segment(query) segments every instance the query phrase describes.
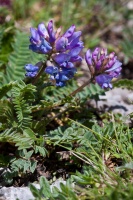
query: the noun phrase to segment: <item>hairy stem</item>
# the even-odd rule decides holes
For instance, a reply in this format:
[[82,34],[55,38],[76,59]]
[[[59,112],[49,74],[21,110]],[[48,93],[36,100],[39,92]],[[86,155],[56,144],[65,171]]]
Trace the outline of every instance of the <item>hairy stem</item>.
[[46,67],[46,63],[47,62],[43,63],[41,70],[39,72],[33,80],[32,82],[33,86],[37,81],[43,72]]
[[72,96],[73,96],[79,92],[86,86],[90,84],[93,80],[93,78],[90,79],[78,88],[69,95]]
[[42,74],[47,66],[47,61],[49,61],[51,57],[51,54],[53,53],[50,54],[47,56],[45,61],[43,61],[42,66],[38,74],[37,74],[32,82],[33,85],[37,82],[39,78]]

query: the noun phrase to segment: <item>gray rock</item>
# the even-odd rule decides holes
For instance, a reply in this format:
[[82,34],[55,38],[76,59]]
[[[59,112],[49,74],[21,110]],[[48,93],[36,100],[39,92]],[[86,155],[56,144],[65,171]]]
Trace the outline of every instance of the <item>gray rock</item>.
[[53,187],[58,187],[56,188],[60,189],[60,183],[63,183],[65,186],[66,182],[67,181],[59,180],[57,179],[51,186],[51,192]]
[[10,187],[6,188],[8,187],[4,187],[0,189],[0,196],[5,198],[5,200],[17,200],[15,199],[24,200],[33,200],[35,199],[32,194],[29,188],[27,187],[16,188],[14,187]]
[[[100,101],[97,102],[97,107],[100,109],[107,111],[112,111],[114,113],[119,113],[123,115],[123,116],[127,116],[129,114],[133,112],[133,92],[130,90],[118,88],[114,88],[114,89],[107,91],[105,96],[100,96]],[[94,106],[96,107],[96,104],[94,100],[93,99],[90,103]]]
[[[28,187],[2,187],[0,190],[0,200],[17,200],[15,199],[24,200],[33,200],[35,199],[30,190]],[[61,180],[57,180],[50,186],[51,188],[51,192],[52,190],[52,189],[55,185],[59,190],[60,188],[60,183],[66,184],[66,181]],[[38,184],[32,184],[38,189],[40,189],[40,185]]]

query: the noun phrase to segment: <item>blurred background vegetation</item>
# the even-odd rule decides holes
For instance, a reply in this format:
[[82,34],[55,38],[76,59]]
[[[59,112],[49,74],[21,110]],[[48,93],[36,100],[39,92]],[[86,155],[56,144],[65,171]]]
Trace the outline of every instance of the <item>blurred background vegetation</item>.
[[[0,63],[6,63],[9,55],[12,51],[11,43],[15,39],[14,35],[17,29],[23,32],[27,32],[30,36],[29,29],[32,26],[37,26],[41,22],[47,23],[50,19],[53,19],[56,27],[62,26],[62,29],[65,30],[72,24],[76,24],[77,30],[83,30],[82,38],[84,42],[85,48],[93,48],[96,46],[101,46],[109,49],[109,51],[115,51],[117,54],[120,60],[124,62],[123,71],[123,76],[127,78],[133,78],[132,67],[133,57],[132,59],[133,51],[133,1],[129,0],[128,1],[124,0],[64,0],[28,0],[0,0],[0,36],[4,30],[4,37],[0,45],[0,51],[2,51],[0,58]],[[4,46],[1,46],[3,42]],[[2,27],[6,27],[6,29]]]

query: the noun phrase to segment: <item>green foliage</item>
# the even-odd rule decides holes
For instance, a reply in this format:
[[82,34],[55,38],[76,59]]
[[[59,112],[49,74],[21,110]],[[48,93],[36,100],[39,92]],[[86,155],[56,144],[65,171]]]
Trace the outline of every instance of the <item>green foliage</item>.
[[14,24],[12,21],[11,23],[7,24],[9,23],[6,24],[6,22],[4,25],[0,27],[3,31],[1,37],[2,35],[1,42],[0,58],[0,63],[1,67],[0,71],[2,68],[2,72],[4,72],[5,68],[6,64],[7,65],[10,54],[11,54],[13,49],[12,50],[12,45],[11,45],[14,40],[14,38],[13,40],[15,29]]
[[37,164],[37,162],[32,160],[33,161],[21,159],[18,159],[14,161],[11,166],[12,171],[16,172],[20,171],[24,173],[25,172],[29,170],[33,173],[35,171]]
[[31,121],[31,115],[30,117],[31,112],[30,105],[30,101],[34,101],[34,97],[35,87],[32,85],[26,85],[21,81],[17,86],[13,88],[12,93],[13,100],[12,100],[15,110],[17,117],[18,123],[18,127],[25,128],[26,128],[30,127]]
[[65,104],[65,100],[66,98],[66,102],[70,100],[71,102],[72,98],[71,96],[70,98],[70,94],[73,93],[71,92],[77,89],[77,85],[75,81],[76,80],[71,80],[67,83],[67,87],[63,88],[65,87],[59,87],[55,89],[55,87],[51,86],[53,87],[49,87],[45,89],[45,93],[47,94],[45,98],[47,100],[49,100],[55,102],[60,101],[58,100],[64,101]]
[[54,186],[51,188],[49,184],[49,183],[45,177],[41,177],[40,180],[40,189],[38,190],[35,186],[31,184],[30,187],[31,190],[33,194],[36,199],[37,200],[41,200],[41,199],[43,200],[48,199],[52,200],[56,199],[59,200],[57,199],[63,200],[67,199],[74,200],[78,200],[78,197],[71,188],[72,186],[72,182],[71,184],[68,180],[66,184],[66,185],[62,183],[60,183],[60,189],[55,186]]
[[97,100],[99,100],[99,95],[104,95],[105,93],[105,92],[98,84],[94,84],[92,82],[89,86],[84,89],[84,91],[78,94],[81,100],[81,101],[85,101],[89,98]]
[[114,87],[116,87],[119,88],[117,87],[126,88],[130,90],[133,90],[133,81],[132,80],[124,79],[120,79],[122,80],[118,80],[115,84],[114,82]]
[[[78,176],[73,176],[73,179],[78,182],[79,185],[82,185],[82,188],[81,187],[77,187],[77,191],[76,192],[80,193],[79,198],[81,197],[81,199],[91,199],[93,198],[97,200],[101,200],[103,199],[107,200],[108,199],[113,200],[114,198],[116,199],[120,199],[125,200],[123,199],[129,200],[127,199],[132,199],[133,195],[132,190],[132,183],[126,183],[122,178],[120,179],[117,174],[116,176],[111,173],[111,171],[105,172],[107,175],[108,176],[101,175],[101,178],[97,175],[97,170],[93,170],[90,168],[86,168],[87,172],[84,174],[77,173],[76,175]],[[83,186],[90,184],[88,189],[84,187],[83,189]],[[110,176],[115,180],[110,179],[109,176]],[[102,187],[104,183],[104,191]],[[101,172],[99,171],[98,171],[99,174]],[[84,193],[84,195],[81,194]]]
[[69,145],[71,147],[72,144],[77,141],[78,142],[80,141],[85,132],[84,129],[77,127],[72,128],[74,127],[65,128],[67,127],[58,127],[60,128],[53,130],[55,131],[49,131],[51,132],[47,135],[49,135],[47,139],[54,143],[54,145],[62,144],[67,145]]
[[[49,184],[47,180],[45,179],[47,178],[41,177],[40,180],[40,188],[41,186],[40,190],[36,189],[36,187],[35,186],[31,184],[30,187],[31,190],[35,198],[36,197],[37,199],[41,199],[42,197],[43,196],[48,198],[52,197],[51,193],[50,185]],[[50,198],[52,199],[54,198]]]
[[25,73],[24,66],[29,63],[35,64],[43,59],[44,60],[45,60],[45,56],[43,56],[36,54],[29,50],[28,45],[29,47],[29,39],[28,35],[22,32],[17,31],[14,37],[15,39],[14,43],[12,44],[13,48],[13,51],[9,57],[8,64],[7,68],[6,66],[5,74],[3,77],[3,84],[8,83],[11,81],[19,80],[24,79],[25,75]]
[[11,90],[14,84],[14,82],[10,82],[9,84],[3,85],[0,89],[0,99],[5,96],[8,92],[9,91]]
[[[28,84],[30,85],[26,85],[24,82],[20,81],[19,82],[15,81],[17,82],[12,82],[8,84],[3,86],[0,90],[1,90],[1,97],[5,95],[9,90],[11,94],[11,99],[3,101],[3,100],[0,102],[1,106],[1,112],[2,110],[6,119],[6,123],[7,127],[10,125],[21,129],[29,127],[31,123],[31,110],[30,103],[34,100],[35,86]],[[1,121],[3,117],[1,115]],[[8,121],[8,125],[7,123]]]
[[[82,160],[84,163],[83,173],[78,172],[71,177],[71,181],[75,183],[75,187],[73,189],[69,184],[67,191],[67,195],[70,191],[75,194],[78,194],[78,199],[92,199],[94,196],[94,199],[108,199],[113,200],[114,195],[118,198],[124,199],[128,199],[129,196],[132,197],[132,191],[126,189],[128,185],[131,188],[130,178],[132,171],[132,161],[133,157],[132,150],[133,146],[132,141],[132,129],[130,130],[126,125],[114,122],[109,124],[105,124],[103,128],[95,124],[91,128],[87,127],[72,120],[70,120],[72,123],[70,128],[63,127],[58,129],[50,132],[46,138],[51,141],[56,145],[63,147],[71,152],[71,154]],[[106,163],[110,162],[113,164],[113,159],[120,159],[124,165],[120,167],[115,168],[112,164],[114,171],[109,170],[112,168]],[[67,198],[65,195],[66,189],[65,185],[57,193],[58,198],[63,199]],[[122,172],[123,174],[121,178],[117,172]],[[54,196],[54,191],[53,189],[52,194],[55,200],[57,196]],[[74,148],[77,141],[78,147]],[[122,190],[126,190],[126,191],[125,195]],[[126,175],[126,181],[124,178]],[[104,185],[104,191],[102,190]]]

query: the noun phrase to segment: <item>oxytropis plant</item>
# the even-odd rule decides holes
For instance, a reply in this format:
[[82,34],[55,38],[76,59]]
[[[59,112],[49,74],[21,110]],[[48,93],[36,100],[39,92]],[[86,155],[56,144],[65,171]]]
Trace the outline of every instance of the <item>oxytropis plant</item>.
[[[43,54],[47,54],[47,59],[46,63],[40,62],[34,65],[28,63],[25,67],[26,72],[26,76],[34,78],[34,84],[42,73],[46,73],[50,75],[50,80],[54,85],[59,86],[65,86],[68,80],[74,77],[75,73],[77,72],[76,68],[74,64],[77,62],[81,62],[84,58],[80,57],[80,53],[83,48],[83,43],[80,39],[81,31],[75,31],[75,25],[73,25],[63,34],[61,34],[61,27],[54,31],[53,20],[49,20],[47,29],[43,23],[39,24],[37,29],[33,28],[30,29],[31,32],[29,49],[36,53]],[[85,59],[90,71],[91,75],[91,79],[77,90],[77,92],[84,87],[89,83],[94,81],[99,84],[102,88],[106,89],[108,88],[112,88],[111,80],[119,76],[122,68],[121,67],[122,63],[117,60],[117,57],[114,52],[107,54],[107,49],[96,47],[92,53],[89,48],[85,54]]]

